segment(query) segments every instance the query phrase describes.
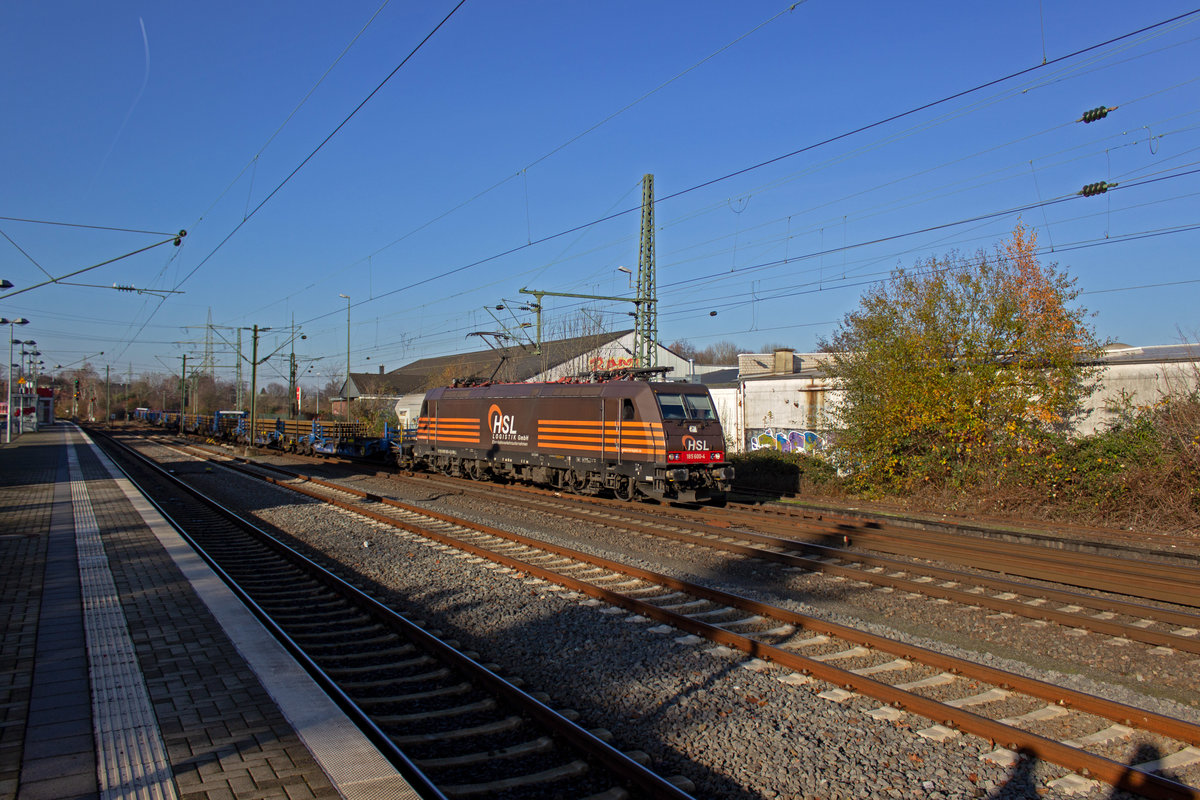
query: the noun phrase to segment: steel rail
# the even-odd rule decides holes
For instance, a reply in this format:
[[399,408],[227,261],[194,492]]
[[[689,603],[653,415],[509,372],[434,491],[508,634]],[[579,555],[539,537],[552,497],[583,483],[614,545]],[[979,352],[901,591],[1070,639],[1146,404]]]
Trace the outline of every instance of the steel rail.
[[[983,576],[831,547],[823,544],[780,538],[772,535],[721,527],[688,519],[667,518],[630,509],[624,504],[587,504],[599,510],[592,512],[569,509],[539,491],[525,496],[525,492],[502,498],[503,502],[581,520],[610,525],[616,524],[650,535],[701,544],[712,548],[883,586],[915,592],[968,605],[978,605],[1030,619],[1041,620],[1152,645],[1200,654],[1200,639],[1171,632],[1159,632],[1066,611],[1062,611],[913,580],[876,573],[788,553],[745,547],[732,542],[712,541],[713,537],[740,538],[783,550],[810,549],[824,551],[832,558],[911,573],[918,572],[944,581],[996,589],[1114,613],[1188,627],[1200,627],[1200,616],[1141,604],[1027,584],[996,577]],[[235,456],[232,460],[339,489],[345,487],[278,466]],[[703,539],[698,541],[669,527],[689,528],[702,531]],[[496,499],[495,493],[459,488],[466,493]],[[635,519],[648,519],[650,524],[638,523]],[[605,519],[606,514],[619,520]]]
[[[1200,568],[1192,564],[1175,564],[1128,557],[1146,552],[1127,547],[1118,558],[1069,548],[1070,541],[1044,536],[1044,545],[999,540],[991,536],[963,535],[962,530],[996,533],[978,526],[933,526],[905,525],[885,520],[826,519],[824,514],[814,515],[771,511],[705,507],[701,511],[683,506],[670,506],[670,515],[709,526],[731,528],[740,524],[794,539],[799,532],[820,540],[839,539],[882,552],[905,557],[928,558],[936,551],[946,558],[993,571],[1126,595],[1136,595],[1130,589],[1139,585],[1128,580],[1131,573],[1141,572],[1147,592],[1141,597],[1192,607],[1200,607]],[[636,513],[624,503],[580,495],[577,501],[611,510],[625,508],[625,513]],[[551,492],[525,487],[508,487],[516,493],[543,496]],[[914,553],[910,544],[896,544],[894,539],[921,544],[925,549]],[[982,553],[987,559],[982,565],[970,561],[971,553]],[[1171,560],[1181,555],[1159,550],[1155,554]]]
[[997,518],[973,517],[960,513],[945,513],[925,515],[880,508],[846,507],[807,501],[775,503],[729,504],[721,512],[730,516],[819,519],[829,524],[842,523],[881,522],[898,527],[986,537],[1001,540],[1019,540],[1062,549],[1105,551],[1140,554],[1150,551],[1174,559],[1200,563],[1200,543],[1180,541],[1169,533],[1138,532],[1073,525],[1061,522],[1043,523],[1046,527],[1029,527],[1019,522]]
[[[155,509],[313,679],[398,769],[403,776],[417,786],[424,797],[449,800],[424,773],[353,700],[258,603],[188,531],[186,526],[176,520],[173,514],[154,498],[125,466],[114,460],[114,464],[134,487]],[[324,580],[331,575],[325,569],[230,509],[201,493],[125,443],[94,430],[89,430],[89,434],[115,445],[162,481],[183,491],[238,528],[252,533],[255,538],[285,552],[309,566]],[[387,613],[398,620],[398,624],[407,629],[412,628],[412,624],[388,609]],[[361,592],[336,576],[331,576],[338,584],[361,596]]]
[[[1151,606],[1027,584],[1014,581],[907,562],[900,559],[868,555],[823,545],[780,538],[764,534],[721,528],[690,521],[652,519],[649,525],[631,519],[648,515],[626,512],[622,506],[605,506],[597,513],[566,508],[537,494],[533,498],[505,497],[502,502],[557,515],[604,525],[621,525],[626,529],[797,567],[970,605],[979,605],[1030,619],[1036,619],[1190,653],[1200,654],[1200,639],[1176,633],[1152,631],[1139,627],[957,589],[951,586],[940,586],[825,562],[818,559],[778,551],[808,548],[826,551],[832,558],[913,573],[917,572],[948,582],[967,584],[1030,596],[1189,627],[1200,627],[1200,616]],[[259,467],[342,490],[346,487],[276,466],[258,463]],[[740,538],[765,544],[780,550],[765,550],[725,541],[712,541],[715,537]],[[705,531],[702,539],[671,530],[670,526],[689,527]],[[496,498],[493,493],[481,493],[493,502]],[[605,515],[620,518],[605,520]]]
[[[236,524],[247,528],[315,573],[326,583],[350,595],[374,612],[383,616],[434,652],[540,723],[554,734],[584,752],[620,779],[636,787],[642,796],[656,800],[695,800],[692,796],[477,662],[429,633],[359,589],[188,484],[123,443],[107,437],[142,461],[166,480],[187,492]],[[267,626],[318,680],[321,685],[374,737],[382,737],[388,753],[414,772],[440,799],[445,797],[353,700],[270,618],[212,558],[184,533],[185,538],[234,590],[255,614],[267,622]],[[182,528],[168,516],[167,520],[182,533]]]
[[[1192,565],[1173,564],[1123,556],[1118,558],[1073,550],[1003,541],[895,526],[886,527],[875,523],[838,523],[834,526],[814,529],[814,535],[845,537],[861,547],[895,555],[946,559],[1021,577],[1045,580],[1192,607],[1200,607],[1200,568]],[[792,537],[801,523],[766,517],[745,522],[760,530]]]
[[[1158,646],[1167,647],[1200,655],[1200,639],[1173,633],[1152,631],[1133,626],[958,589],[824,562],[819,559],[710,539],[639,524],[607,521],[590,515],[554,510],[556,514],[611,525],[619,524],[651,535],[704,546],[714,549],[878,585],[915,592],[931,597],[945,599],[969,606],[979,605],[1031,619],[1037,619]],[[970,584],[1056,599],[1101,610],[1120,608],[1122,613],[1135,614],[1144,618],[1169,618],[1176,624],[1200,627],[1200,616],[1126,603],[1112,603],[1089,596],[994,579],[895,560],[863,557],[818,545],[805,545],[829,550],[831,555],[843,560],[888,567],[908,573],[920,573],[958,584]],[[787,541],[772,539],[780,547],[787,547]],[[722,533],[729,538],[741,533]]]
[[[258,473],[260,479],[392,526],[414,533],[549,581],[776,663],[971,733],[1125,789],[1140,792],[1150,798],[1200,800],[1200,790],[994,720],[917,695],[870,678],[675,613],[613,591],[403,520]],[[781,621],[871,647],[1112,720],[1119,721],[1195,745],[1200,743],[1200,727],[1188,722],[895,641],[635,567],[353,489],[337,485],[336,490],[413,514],[559,555]]]
[[[790,551],[810,549],[825,553],[830,558],[909,573],[918,573],[949,582],[972,585],[1142,618],[1200,629],[1200,615],[1164,608],[1029,584],[1002,578],[959,571],[882,556],[876,556],[826,545],[781,538],[773,535],[717,527],[687,520],[664,520],[651,517],[648,524],[634,520],[645,515],[624,514],[622,507],[604,507],[601,511],[575,510],[548,498],[504,497],[502,502],[559,516],[611,526],[619,524],[628,530],[704,545],[716,549],[899,589],[903,589],[972,605],[981,605],[1032,619],[1039,619],[1193,653],[1200,653],[1200,639],[1178,634],[1148,631],[1141,628],[960,590],[881,574],[797,555]],[[742,546],[722,539],[741,539],[766,545],[774,550]],[[699,533],[699,538],[672,529],[689,529]],[[495,494],[488,494],[488,499],[496,501]]]

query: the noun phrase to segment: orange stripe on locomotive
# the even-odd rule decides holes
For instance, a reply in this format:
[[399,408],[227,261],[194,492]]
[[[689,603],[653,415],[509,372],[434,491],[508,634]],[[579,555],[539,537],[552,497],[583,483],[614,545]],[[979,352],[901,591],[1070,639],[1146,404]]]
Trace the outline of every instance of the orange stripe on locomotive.
[[649,456],[657,461],[665,455],[665,442],[660,423],[646,422],[627,422],[621,423],[584,420],[539,420],[538,425],[538,448],[545,451],[552,451],[556,449],[579,451],[600,451],[623,456]]
[[429,442],[447,442],[463,444],[480,444],[480,425],[479,420],[471,418],[444,418],[421,417],[418,421],[417,440]]

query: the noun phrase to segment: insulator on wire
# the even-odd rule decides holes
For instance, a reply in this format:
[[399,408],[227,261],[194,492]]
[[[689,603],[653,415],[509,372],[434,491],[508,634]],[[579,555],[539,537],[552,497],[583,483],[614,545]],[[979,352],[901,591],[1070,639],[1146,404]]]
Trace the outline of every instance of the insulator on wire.
[[1107,107],[1101,106],[1085,111],[1079,120],[1086,124],[1105,118],[1110,111],[1115,111],[1118,107]]
[[1080,190],[1078,194],[1087,197],[1089,197],[1105,193],[1111,188],[1115,187],[1119,184],[1102,181],[1099,182],[1087,184]]

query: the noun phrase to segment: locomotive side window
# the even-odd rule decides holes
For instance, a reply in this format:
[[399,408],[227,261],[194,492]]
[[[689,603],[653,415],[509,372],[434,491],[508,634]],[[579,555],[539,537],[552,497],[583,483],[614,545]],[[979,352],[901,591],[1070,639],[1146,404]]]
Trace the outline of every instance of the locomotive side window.
[[664,393],[658,393],[657,397],[662,414],[663,419],[687,419],[687,414],[682,395],[678,394]]
[[709,395],[687,394],[683,398],[689,412],[689,417],[695,419],[715,419],[717,415],[714,410]]
[[419,415],[421,417],[428,417],[428,400],[423,400],[420,410]]
[[632,421],[634,418],[634,408],[632,399],[628,398],[623,398],[622,403],[622,421]]

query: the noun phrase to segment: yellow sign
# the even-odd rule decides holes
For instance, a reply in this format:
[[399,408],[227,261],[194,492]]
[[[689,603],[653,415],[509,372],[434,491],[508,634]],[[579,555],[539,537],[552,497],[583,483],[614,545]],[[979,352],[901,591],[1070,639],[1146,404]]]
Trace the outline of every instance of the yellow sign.
[[23,386],[26,384],[26,380],[23,376],[18,379],[18,384]]

